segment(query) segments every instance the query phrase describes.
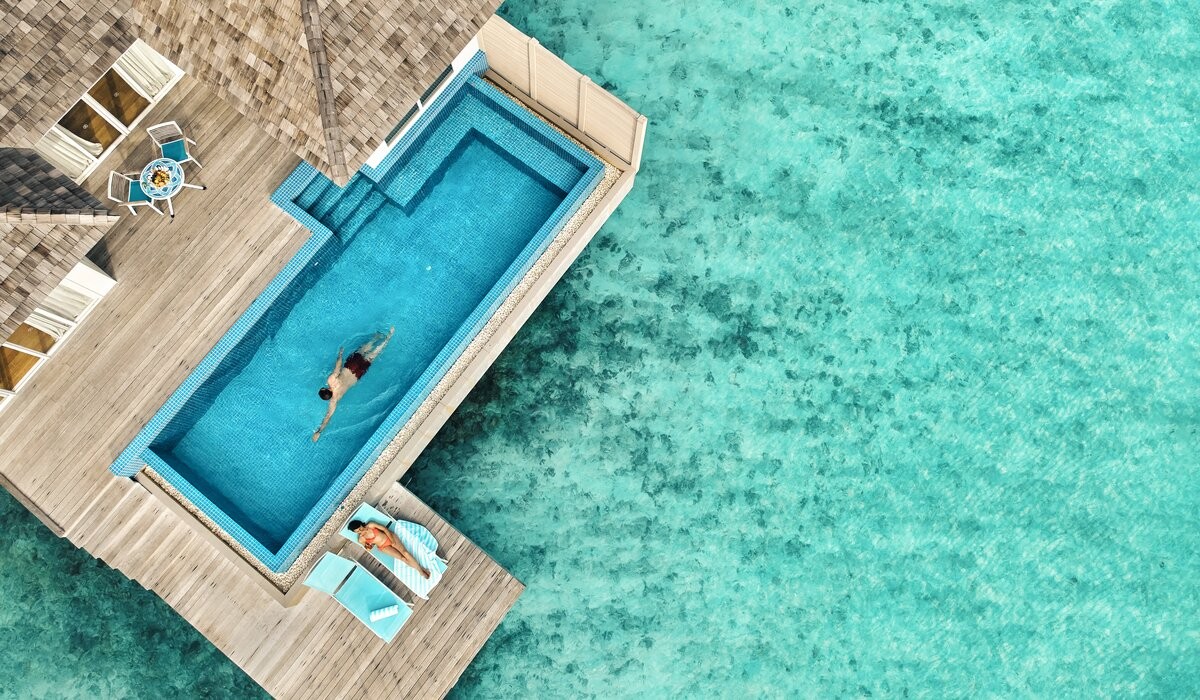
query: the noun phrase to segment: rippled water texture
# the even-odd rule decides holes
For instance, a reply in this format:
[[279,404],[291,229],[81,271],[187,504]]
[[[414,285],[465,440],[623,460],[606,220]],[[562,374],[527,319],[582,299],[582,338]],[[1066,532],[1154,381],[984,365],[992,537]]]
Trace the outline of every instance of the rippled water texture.
[[458,688],[462,696],[801,696],[1200,695],[1200,468],[1197,456],[1200,294],[1199,17],[1194,6],[1145,3],[801,3],[790,9],[738,2],[601,3],[509,1],[502,15],[649,116],[651,127],[639,185],[419,464],[411,485],[523,580],[529,589]]
[[[462,697],[1059,696],[1200,694],[1200,468],[1197,456],[1200,292],[1198,100],[1200,17],[1184,3],[804,3],[789,8],[711,0],[640,3],[508,1],[501,14],[651,117],[646,154],[637,187],[419,462],[410,485],[529,586],[455,692]],[[26,526],[6,548],[5,594],[28,602],[44,586],[65,586],[81,599],[61,608],[29,602],[28,632],[5,627],[0,669],[53,650],[128,692],[179,686],[176,667],[124,639],[97,635],[104,654],[71,643],[97,626],[79,621],[81,605],[108,605],[120,630],[172,628],[161,643],[197,636],[147,594],[119,598],[136,587],[58,547],[50,562],[20,553]],[[207,650],[178,674],[233,683]],[[25,687],[38,688],[35,667],[18,665]]]

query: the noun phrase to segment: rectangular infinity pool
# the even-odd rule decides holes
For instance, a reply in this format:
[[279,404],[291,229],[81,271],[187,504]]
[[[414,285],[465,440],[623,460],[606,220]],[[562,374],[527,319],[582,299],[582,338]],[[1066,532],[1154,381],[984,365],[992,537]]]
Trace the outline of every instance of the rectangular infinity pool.
[[[469,76],[443,94],[444,103],[374,171],[359,173],[342,189],[303,163],[284,184],[276,200],[314,230],[313,240],[235,326],[113,467],[121,474],[145,462],[273,571],[285,570],[334,511],[598,181],[604,168],[596,158],[531,116],[478,77]],[[310,440],[328,405],[317,396],[342,347],[347,356],[374,333],[395,327],[395,337],[358,384],[348,392],[318,443]]]

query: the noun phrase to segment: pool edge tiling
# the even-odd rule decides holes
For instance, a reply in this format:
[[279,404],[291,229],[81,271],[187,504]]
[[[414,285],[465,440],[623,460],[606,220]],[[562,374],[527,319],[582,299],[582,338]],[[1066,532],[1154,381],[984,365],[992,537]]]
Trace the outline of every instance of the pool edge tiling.
[[324,544],[335,532],[343,519],[347,517],[377,483],[394,459],[398,458],[404,447],[424,427],[424,423],[452,390],[471,364],[508,322],[509,317],[579,231],[584,223],[618,181],[620,170],[606,163],[601,181],[493,317],[478,334],[412,417],[401,429],[334,513],[286,571],[276,572],[268,569],[235,540],[166,480],[147,466],[141,473],[212,533],[280,591],[287,591],[325,549]]
[[405,155],[465,88],[489,101],[495,108],[578,159],[584,173],[530,243],[418,380],[419,392],[402,400],[311,510],[283,546],[272,552],[181,476],[150,447],[192,395],[212,376],[218,366],[316,253],[336,234],[306,211],[294,200],[319,174],[306,163],[301,163],[278,188],[271,199],[313,232],[309,240],[242,315],[110,467],[113,473],[130,477],[142,471],[277,585],[294,578],[295,563],[327,527],[328,522],[354,493],[360,497],[365,476],[376,468],[383,454],[427,403],[477,336],[484,330],[556,241],[587,208],[605,179],[611,187],[611,168],[576,141],[541,120],[479,76],[487,67],[482,52],[474,57],[376,168],[364,168],[362,174],[377,183],[404,159]]

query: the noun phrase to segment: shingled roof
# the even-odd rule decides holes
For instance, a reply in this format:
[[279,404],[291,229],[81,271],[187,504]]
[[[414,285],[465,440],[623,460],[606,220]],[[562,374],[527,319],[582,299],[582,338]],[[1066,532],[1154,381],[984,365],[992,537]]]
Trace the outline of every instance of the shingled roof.
[[340,183],[344,183],[490,17],[502,0],[126,0],[23,0],[5,3],[0,26],[0,145],[32,146],[138,37],[202,82],[264,130]]
[[5,341],[98,241],[117,217],[104,208],[92,195],[56,169],[30,149],[0,148],[0,342]]

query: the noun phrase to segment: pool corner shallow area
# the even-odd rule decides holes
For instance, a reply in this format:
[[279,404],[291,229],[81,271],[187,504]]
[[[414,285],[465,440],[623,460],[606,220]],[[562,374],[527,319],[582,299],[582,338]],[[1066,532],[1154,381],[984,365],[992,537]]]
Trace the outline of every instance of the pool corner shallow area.
[[[376,168],[365,168],[341,188],[303,162],[281,185],[273,200],[312,230],[312,238],[204,360],[117,461],[113,471],[128,475],[143,464],[272,572],[287,570],[375,461],[604,175],[604,164],[480,78],[482,55],[457,77]],[[393,329],[396,335],[355,388],[340,403],[330,426],[316,443],[310,438],[328,406],[317,395],[341,347],[347,356],[366,341]]]

